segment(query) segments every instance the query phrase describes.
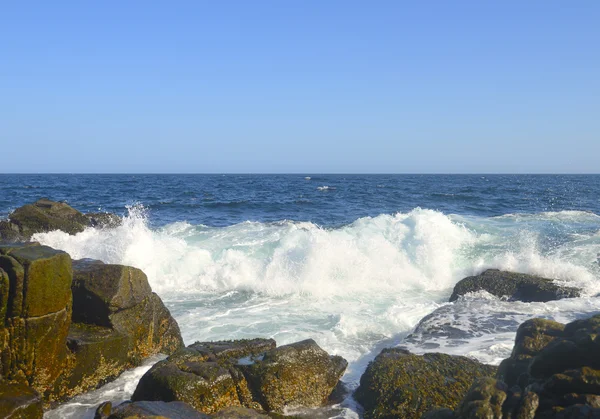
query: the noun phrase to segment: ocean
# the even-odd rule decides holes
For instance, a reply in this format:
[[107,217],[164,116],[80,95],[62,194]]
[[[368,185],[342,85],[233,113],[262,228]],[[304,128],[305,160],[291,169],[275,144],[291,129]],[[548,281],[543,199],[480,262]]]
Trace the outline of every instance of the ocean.
[[[279,346],[311,337],[328,352],[346,357],[350,364],[343,381],[353,390],[367,365],[384,347],[403,346],[417,353],[437,351],[468,356],[494,365],[510,355],[517,326],[524,320],[538,316],[565,322],[600,312],[600,175],[328,175],[307,173],[282,175],[91,175],[69,174],[33,175],[0,175],[0,218],[5,218],[15,208],[43,197],[65,201],[82,212],[110,211],[125,217],[122,226],[109,229],[89,229],[74,236],[58,231],[34,235],[36,241],[69,252],[73,258],[94,258],[141,268],[178,322],[186,345],[199,341],[262,337],[274,338]],[[543,303],[510,302],[482,292],[447,303],[453,287],[461,278],[481,272],[489,267],[552,277],[561,283],[582,288],[583,297]],[[114,382],[46,414],[46,418],[93,417],[93,407],[104,400],[125,401],[153,360],[127,373]],[[349,396],[342,404],[319,413],[326,417],[359,418],[360,409]]]

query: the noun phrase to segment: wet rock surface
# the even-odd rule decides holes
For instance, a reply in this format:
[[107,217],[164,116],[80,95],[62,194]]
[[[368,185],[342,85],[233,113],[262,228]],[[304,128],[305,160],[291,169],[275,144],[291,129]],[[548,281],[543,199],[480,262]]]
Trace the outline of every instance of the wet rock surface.
[[282,412],[285,407],[315,407],[324,405],[338,383],[347,365],[343,358],[329,355],[312,340],[304,341],[276,348],[273,339],[254,339],[249,340],[197,343],[178,351],[167,359],[156,364],[142,378],[132,397],[133,401],[149,400],[184,401],[203,413],[213,414],[227,407],[244,407],[271,412]]
[[389,348],[382,351],[368,366],[360,381],[360,385],[354,395],[355,399],[365,408],[365,419],[417,418],[435,407],[456,408],[476,378],[481,377],[492,377],[496,372],[496,367],[482,364],[469,358],[436,353],[421,355],[415,355],[401,348]]
[[498,297],[506,297],[512,300],[516,300],[526,302],[543,302],[565,298],[579,297],[581,293],[579,289],[575,288],[558,285],[551,279],[541,277],[532,275],[490,269],[478,275],[465,278],[457,283],[449,300],[451,302],[468,293],[484,290]]

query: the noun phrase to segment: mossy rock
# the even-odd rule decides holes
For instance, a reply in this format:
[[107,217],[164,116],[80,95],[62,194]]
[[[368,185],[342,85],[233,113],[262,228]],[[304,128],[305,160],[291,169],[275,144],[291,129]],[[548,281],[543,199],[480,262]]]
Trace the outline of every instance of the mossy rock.
[[77,323],[72,322],[67,339],[67,345],[70,351],[70,364],[63,374],[60,395],[63,399],[92,390],[115,378],[128,368],[133,366],[126,350],[122,350],[128,347],[128,338],[108,328]]
[[229,406],[241,406],[245,401],[250,407],[254,407],[244,377],[232,367],[239,358],[257,355],[275,346],[275,341],[266,339],[245,340],[197,343],[179,350],[167,359],[156,364],[142,377],[132,397],[133,401],[151,400],[174,401],[184,401],[203,413],[213,413]]
[[155,293],[151,293],[138,304],[130,308],[118,311],[109,315],[110,325],[116,331],[128,337],[130,343],[129,350],[130,356],[137,358],[138,362],[148,357],[160,353],[171,354],[184,346],[179,327],[162,301]]
[[508,389],[505,383],[489,377],[482,377],[475,380],[475,381],[456,410],[456,415],[460,418],[483,419],[503,419],[503,414],[502,408],[507,396]]
[[32,204],[28,204],[17,209],[9,215],[10,222],[18,227],[20,233],[24,238],[29,239],[33,234],[41,232],[46,232],[54,230],[60,230],[71,234],[75,234],[84,230],[89,224],[89,219],[80,212],[74,209],[65,203],[52,201],[47,199],[41,199]]
[[415,355],[401,348],[389,348],[382,351],[369,365],[360,380],[360,385],[353,397],[365,408],[365,419],[403,419],[420,418],[422,414],[434,408],[442,408],[455,409],[475,380],[480,377],[492,377],[496,372],[496,367],[482,364],[477,361],[465,357],[434,353],[422,355]]
[[150,296],[152,291],[145,274],[139,269],[128,266],[112,264],[105,264],[100,261],[87,259],[73,261],[73,281],[72,285],[73,301],[73,321],[107,327],[111,326],[109,316],[118,311],[131,308],[143,302],[145,298]]
[[41,419],[43,416],[43,408],[41,399],[38,393],[28,386],[21,384],[11,384],[0,379],[0,417],[7,419]]
[[283,346],[267,351],[262,359],[257,359],[252,364],[238,366],[246,378],[251,392],[266,411],[282,412],[287,407],[319,407],[324,405],[336,387],[347,366],[347,361],[338,356],[331,356],[317,345],[313,339],[303,341]]
[[228,406],[239,406],[240,402],[237,396],[236,385],[229,371],[215,362],[202,362],[184,361],[178,364],[167,360],[155,364],[141,379],[132,397],[133,401],[151,400],[174,401],[182,401],[188,403],[200,412],[207,413],[212,413]]
[[554,280],[533,275],[502,271],[495,269],[490,269],[478,275],[465,278],[457,283],[449,300],[451,302],[468,293],[484,290],[498,297],[507,297],[512,300],[527,302],[543,302],[565,298],[579,297],[581,294],[581,290],[576,288],[557,285]]
[[56,380],[61,376],[67,361],[66,338],[71,320],[71,260],[67,253],[55,250],[46,246],[13,244],[0,246],[0,296],[2,319],[0,355],[2,360],[2,374],[5,378],[30,385],[40,393],[46,400],[51,399],[55,391]]
[[57,312],[71,305],[72,297],[71,291],[72,275],[71,258],[66,252],[54,249],[47,246],[23,246],[9,251],[6,255],[0,256],[0,267],[8,273],[11,280],[11,291],[13,298],[12,309],[8,316],[37,317]]

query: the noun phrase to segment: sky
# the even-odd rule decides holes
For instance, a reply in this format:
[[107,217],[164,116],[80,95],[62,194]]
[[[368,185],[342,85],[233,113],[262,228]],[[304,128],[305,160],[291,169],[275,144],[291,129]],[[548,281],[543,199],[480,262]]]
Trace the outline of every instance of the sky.
[[402,1],[221,0],[217,1],[26,1],[0,1],[0,170],[6,173],[410,173],[600,173],[600,0]]

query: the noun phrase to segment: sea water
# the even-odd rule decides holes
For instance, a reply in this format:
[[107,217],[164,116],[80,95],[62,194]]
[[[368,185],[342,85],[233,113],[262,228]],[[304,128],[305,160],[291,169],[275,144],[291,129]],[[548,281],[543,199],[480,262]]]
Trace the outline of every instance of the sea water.
[[[0,216],[5,218],[12,209],[42,197],[65,201],[81,211],[112,211],[124,217],[122,226],[104,229],[90,228],[74,236],[58,231],[34,235],[36,241],[69,252],[73,258],[89,258],[135,266],[142,269],[179,324],[186,345],[198,341],[263,337],[274,338],[279,346],[311,337],[329,353],[341,355],[350,362],[343,381],[353,390],[369,362],[386,346],[403,346],[417,353],[437,351],[468,356],[493,365],[510,355],[517,326],[528,318],[539,316],[565,322],[600,312],[600,176],[534,175],[297,175],[0,175]],[[466,296],[451,304],[447,301],[457,280],[493,268],[542,275],[583,290],[583,297],[543,303],[510,302],[482,292]],[[49,418],[68,417],[93,417],[93,407],[105,400],[124,401],[131,395],[138,379],[152,364],[124,373],[118,380],[45,415]],[[323,417],[359,418],[360,408],[349,396],[338,408],[324,412]]]

